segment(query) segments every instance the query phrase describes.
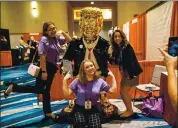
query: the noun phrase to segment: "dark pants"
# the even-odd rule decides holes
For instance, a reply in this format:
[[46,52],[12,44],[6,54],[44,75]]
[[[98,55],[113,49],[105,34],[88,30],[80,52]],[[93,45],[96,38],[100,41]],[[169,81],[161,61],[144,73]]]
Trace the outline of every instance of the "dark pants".
[[74,123],[73,127],[76,128],[86,128],[84,127],[91,128],[101,128],[101,123],[99,111],[97,107],[98,106],[92,106],[92,109],[88,111],[86,110],[85,110],[84,106],[80,106],[76,104],[74,110]]
[[52,82],[55,74],[57,70],[57,69],[56,65],[52,64],[53,63],[46,62],[46,67],[48,75],[47,80],[42,80],[41,77],[41,71],[39,77],[36,78],[36,85],[34,86],[26,85],[28,86],[18,85],[14,85],[13,88],[13,92],[30,93],[42,94],[43,96],[43,108],[44,114],[49,113],[51,113],[50,98],[50,91]]

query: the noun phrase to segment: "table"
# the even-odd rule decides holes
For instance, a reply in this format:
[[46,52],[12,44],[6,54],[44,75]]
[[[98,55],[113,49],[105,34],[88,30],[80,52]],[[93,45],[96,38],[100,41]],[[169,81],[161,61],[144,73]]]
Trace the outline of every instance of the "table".
[[164,118],[166,122],[167,120],[168,124],[169,124],[174,128],[178,127],[178,122],[176,122],[178,119],[178,113],[176,113],[175,109],[174,111],[172,104],[171,106],[171,102],[168,94],[168,76],[167,72],[162,72],[161,74],[160,89],[160,95],[163,96],[164,102],[165,102],[164,105],[165,103]]
[[0,51],[0,66],[4,67],[5,66],[12,66],[12,60],[11,51]]
[[17,49],[11,49],[12,58],[12,62],[13,66],[15,66],[20,65],[19,52],[19,50]]

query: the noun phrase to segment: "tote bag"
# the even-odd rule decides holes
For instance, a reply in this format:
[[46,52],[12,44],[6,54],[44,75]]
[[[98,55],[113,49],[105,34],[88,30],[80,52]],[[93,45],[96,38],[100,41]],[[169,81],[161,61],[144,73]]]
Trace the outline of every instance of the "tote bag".
[[142,109],[142,113],[144,116],[151,117],[159,118],[163,118],[164,114],[164,107],[163,98],[161,97],[154,97],[150,96],[152,97],[146,97],[143,101]]
[[33,64],[34,59],[37,53],[38,48],[37,50],[36,48],[36,50],[31,63],[29,67],[28,66],[28,70],[27,73],[34,77],[38,77],[40,71],[40,67],[37,66]]

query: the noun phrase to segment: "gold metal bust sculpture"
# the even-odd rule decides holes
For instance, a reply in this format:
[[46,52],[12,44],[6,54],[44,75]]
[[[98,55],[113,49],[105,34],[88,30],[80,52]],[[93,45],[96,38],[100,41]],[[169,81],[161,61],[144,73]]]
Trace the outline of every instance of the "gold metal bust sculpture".
[[100,31],[101,31],[103,24],[103,17],[101,9],[94,7],[86,7],[82,9],[80,14],[81,16],[80,20],[79,21],[80,31],[82,34],[82,35],[87,43],[91,43],[97,39]]

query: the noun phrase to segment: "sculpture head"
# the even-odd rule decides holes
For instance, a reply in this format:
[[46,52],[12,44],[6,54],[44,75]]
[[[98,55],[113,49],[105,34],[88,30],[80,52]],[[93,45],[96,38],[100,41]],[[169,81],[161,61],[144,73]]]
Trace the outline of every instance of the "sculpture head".
[[80,33],[81,31],[82,35],[86,41],[92,41],[96,40],[96,39],[98,36],[100,31],[101,31],[103,24],[103,17],[101,9],[94,7],[86,7],[82,9],[80,15],[81,17],[79,21]]

